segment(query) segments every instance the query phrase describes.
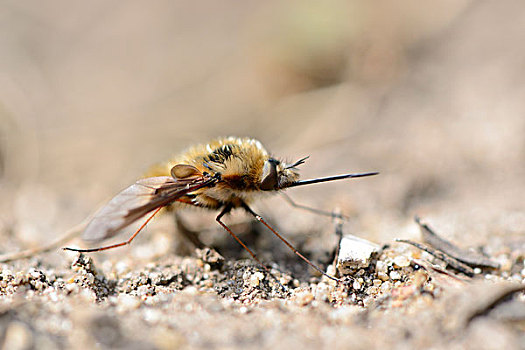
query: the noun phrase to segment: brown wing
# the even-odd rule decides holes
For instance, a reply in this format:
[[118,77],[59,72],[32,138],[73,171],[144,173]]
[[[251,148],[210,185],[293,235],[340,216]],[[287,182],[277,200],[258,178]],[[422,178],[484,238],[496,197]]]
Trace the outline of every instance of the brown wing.
[[179,198],[202,187],[213,186],[218,179],[207,176],[194,176],[183,179],[175,179],[171,177],[163,176],[141,179],[121,192],[114,197],[103,207],[97,212],[86,228],[82,236],[84,240],[94,241],[109,238],[115,235],[122,229],[126,227],[155,209],[168,205]]

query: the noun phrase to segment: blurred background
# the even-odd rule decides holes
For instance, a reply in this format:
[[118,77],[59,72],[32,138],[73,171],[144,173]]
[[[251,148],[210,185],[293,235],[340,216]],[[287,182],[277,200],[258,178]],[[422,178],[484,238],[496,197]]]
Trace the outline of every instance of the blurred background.
[[[4,252],[47,242],[89,215],[96,207],[141,176],[152,164],[169,158],[189,145],[225,135],[258,137],[275,156],[292,160],[311,155],[301,169],[304,178],[359,171],[381,171],[380,177],[313,186],[288,192],[299,202],[329,210],[337,208],[352,216],[351,231],[377,241],[416,234],[412,219],[416,213],[435,222],[443,233],[468,246],[499,237],[520,238],[525,231],[525,7],[520,0],[488,1],[379,1],[336,0],[324,1],[130,1],[48,2],[4,0],[0,6],[0,250]],[[316,226],[333,233],[331,223],[294,210],[277,197],[255,207],[289,234]],[[216,224],[211,215],[207,227]]]

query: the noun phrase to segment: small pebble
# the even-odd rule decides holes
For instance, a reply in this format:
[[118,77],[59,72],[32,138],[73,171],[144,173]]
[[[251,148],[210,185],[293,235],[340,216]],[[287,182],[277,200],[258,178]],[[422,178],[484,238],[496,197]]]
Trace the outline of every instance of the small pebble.
[[196,295],[198,292],[197,288],[194,286],[190,285],[183,289],[183,291],[185,294],[192,295]]
[[153,294],[150,286],[146,285],[142,285],[137,288],[137,295],[141,296],[145,296],[149,294]]
[[315,291],[315,300],[326,301],[328,301],[330,296],[330,288],[328,284],[324,283],[320,283],[316,286]]
[[34,279],[39,279],[41,275],[42,274],[38,271],[36,271],[33,267],[29,272],[29,276]]
[[399,271],[391,271],[389,275],[392,280],[399,280],[401,277],[401,275]]
[[202,280],[201,285],[204,287],[208,288],[212,288],[214,284],[212,280],[208,279],[207,279],[203,281]]
[[361,284],[358,280],[354,280],[354,281],[352,286],[354,290],[360,290],[361,288]]
[[262,281],[265,277],[264,274],[260,272],[255,272],[257,273],[252,274],[249,279],[250,286],[255,287],[259,286],[261,279]]
[[306,290],[300,290],[294,294],[293,299],[296,303],[302,306],[304,306],[308,304],[314,300],[314,296],[310,291]]
[[384,281],[388,281],[389,280],[389,276],[384,272],[378,272],[377,275],[380,280],[384,282]]
[[376,270],[378,273],[381,272],[386,273],[388,271],[388,267],[386,263],[383,261],[382,260],[378,260],[376,264]]
[[388,292],[392,287],[392,284],[391,283],[387,281],[382,284],[380,288],[381,292],[386,293],[384,292]]
[[141,303],[140,299],[134,296],[127,294],[120,294],[117,299],[118,301],[118,307],[121,311],[125,311],[133,309],[138,309],[136,308],[140,307]]
[[399,255],[394,258],[393,262],[395,266],[400,268],[404,267],[408,267],[410,265],[410,261],[409,258],[403,255]]

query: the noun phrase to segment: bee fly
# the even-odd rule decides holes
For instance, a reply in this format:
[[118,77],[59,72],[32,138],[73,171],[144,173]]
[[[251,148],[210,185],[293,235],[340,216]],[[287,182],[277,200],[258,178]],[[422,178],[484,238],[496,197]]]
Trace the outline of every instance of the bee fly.
[[375,175],[378,172],[347,174],[300,181],[297,167],[305,162],[308,157],[303,158],[291,164],[286,163],[271,156],[256,139],[228,137],[215,140],[207,144],[194,146],[178,157],[166,163],[155,166],[146,177],[120,192],[95,214],[83,233],[83,240],[103,240],[114,236],[122,229],[148,214],[152,213],[144,223],[127,241],[112,245],[90,249],[63,248],[67,250],[82,252],[90,252],[101,251],[129,244],[152,218],[163,208],[174,209],[185,206],[197,207],[220,211],[216,220],[264,269],[268,271],[255,255],[221,219],[234,208],[242,208],[265,226],[289,247],[294,253],[319,272],[332,279],[338,279],[327,274],[305,257],[259,215],[248,206],[258,197],[265,194],[274,193],[288,188],[329,181]]

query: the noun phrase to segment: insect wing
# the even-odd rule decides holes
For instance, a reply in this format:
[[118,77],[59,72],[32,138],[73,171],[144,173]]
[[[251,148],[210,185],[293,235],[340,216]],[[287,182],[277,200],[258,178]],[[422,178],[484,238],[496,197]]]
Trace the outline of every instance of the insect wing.
[[122,229],[126,227],[155,209],[168,205],[177,199],[188,193],[207,186],[211,185],[215,179],[200,177],[193,177],[190,179],[174,179],[170,177],[163,176],[141,179],[121,192],[114,197],[103,207],[97,212],[86,228],[82,236],[83,240],[93,241],[106,239],[114,236]]

